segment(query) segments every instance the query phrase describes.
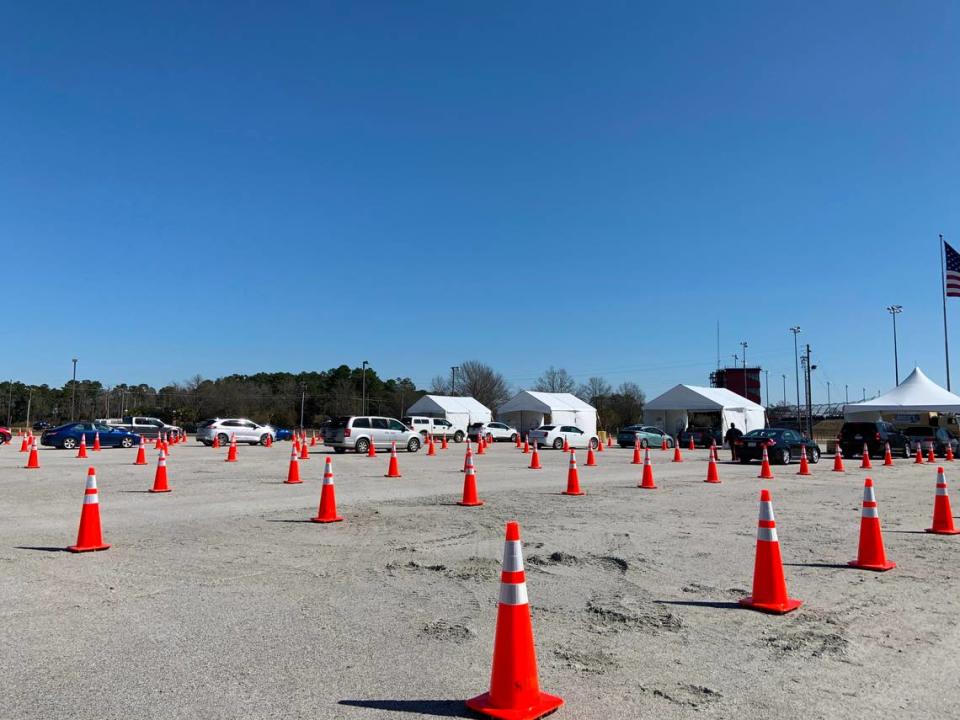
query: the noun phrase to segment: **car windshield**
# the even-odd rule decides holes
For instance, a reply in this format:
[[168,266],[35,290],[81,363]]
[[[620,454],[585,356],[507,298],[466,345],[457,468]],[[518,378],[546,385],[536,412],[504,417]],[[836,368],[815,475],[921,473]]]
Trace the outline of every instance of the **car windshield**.
[[555,426],[551,425],[547,425],[539,428],[540,430],[545,431],[550,431],[554,430]]
[[784,430],[774,429],[758,429],[749,432],[743,437],[748,438],[778,438],[783,434]]
[[624,431],[627,432],[638,432],[642,430],[642,426],[638,425],[630,425],[626,427],[625,426]]
[[208,427],[212,425],[216,422],[216,419],[208,419],[203,421],[198,425],[198,429],[200,429]]
[[114,428],[102,423],[94,423],[94,426],[97,431],[105,431],[109,432],[118,428]]

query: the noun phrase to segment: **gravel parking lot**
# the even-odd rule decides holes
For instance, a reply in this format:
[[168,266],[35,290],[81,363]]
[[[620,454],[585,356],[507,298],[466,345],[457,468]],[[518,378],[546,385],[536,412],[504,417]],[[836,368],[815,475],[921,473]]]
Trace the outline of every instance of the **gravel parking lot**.
[[[470,717],[461,701],[488,688],[504,522],[520,520],[543,689],[567,700],[556,718],[922,718],[956,716],[960,537],[927,535],[934,498],[935,467],[897,460],[897,467],[873,469],[888,554],[899,567],[881,575],[845,567],[856,556],[863,472],[848,458],[846,475],[832,473],[826,457],[808,478],[796,478],[796,466],[774,466],[775,481],[758,481],[758,466],[720,465],[722,485],[704,485],[707,451],[684,452],[685,462],[673,465],[671,452],[653,451],[658,491],[639,491],[630,450],[607,449],[596,468],[579,467],[585,497],[564,497],[567,460],[562,452],[543,451],[543,471],[527,470],[528,457],[504,443],[476,459],[482,508],[459,508],[463,444],[433,456],[400,454],[401,479],[386,480],[387,457],[333,456],[341,524],[315,525],[306,520],[316,513],[325,449],[318,446],[301,468],[303,485],[285,485],[290,444],[240,448],[239,463],[225,464],[226,451],[189,444],[173,447],[168,464],[172,494],[148,495],[155,464],[132,466],[136,450],[104,450],[80,461],[71,451],[41,450],[41,470],[27,471],[16,440],[0,450],[0,511],[2,718],[388,718]],[[790,616],[772,617],[736,607],[751,586],[759,487],[771,488],[790,593],[806,603]],[[75,555],[60,550],[75,540],[87,465],[97,468],[106,552]]]

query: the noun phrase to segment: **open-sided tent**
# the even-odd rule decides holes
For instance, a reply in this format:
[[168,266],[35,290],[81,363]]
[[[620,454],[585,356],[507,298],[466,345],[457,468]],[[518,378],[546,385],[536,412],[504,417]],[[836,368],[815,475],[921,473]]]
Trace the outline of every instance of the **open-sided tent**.
[[897,387],[884,394],[872,399],[858,403],[844,405],[844,419],[850,421],[873,421],[880,420],[883,413],[912,413],[923,412],[960,413],[960,396],[954,394],[930,380],[917,366],[910,375]]
[[492,411],[472,397],[425,395],[407,409],[407,414],[446,419],[459,428],[466,429],[471,423],[480,422],[486,423],[492,420]]
[[733,423],[744,432],[765,427],[765,408],[725,388],[713,388],[680,384],[645,404],[644,409],[644,423],[661,428],[668,433],[675,435],[688,427],[690,413],[705,413],[716,414],[719,424],[719,429],[725,430]]
[[596,435],[597,410],[571,393],[551,393],[532,391],[521,391],[498,409],[498,419],[514,426],[522,433],[545,424],[572,425],[577,427],[590,435]]

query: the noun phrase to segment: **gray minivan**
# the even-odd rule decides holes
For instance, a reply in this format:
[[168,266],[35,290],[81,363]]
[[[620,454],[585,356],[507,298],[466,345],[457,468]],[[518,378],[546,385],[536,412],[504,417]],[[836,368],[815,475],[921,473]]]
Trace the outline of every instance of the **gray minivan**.
[[417,452],[421,447],[421,435],[394,418],[371,416],[342,416],[333,419],[323,430],[324,445],[332,446],[336,453],[343,453],[350,449],[362,454],[368,452],[371,443],[378,449],[389,449],[394,441],[399,449],[405,449],[410,452]]

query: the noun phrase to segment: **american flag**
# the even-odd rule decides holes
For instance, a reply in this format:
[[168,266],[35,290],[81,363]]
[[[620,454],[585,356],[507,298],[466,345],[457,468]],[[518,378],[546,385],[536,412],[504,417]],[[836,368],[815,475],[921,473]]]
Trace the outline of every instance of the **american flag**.
[[960,297],[960,254],[949,244],[944,241],[946,264],[946,274],[945,278],[946,294],[947,297]]

